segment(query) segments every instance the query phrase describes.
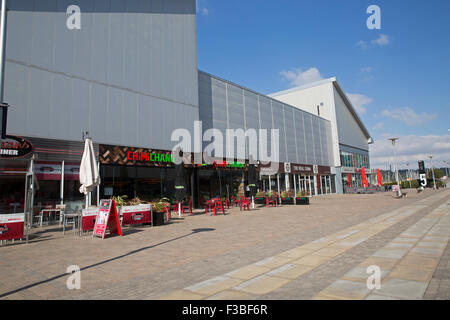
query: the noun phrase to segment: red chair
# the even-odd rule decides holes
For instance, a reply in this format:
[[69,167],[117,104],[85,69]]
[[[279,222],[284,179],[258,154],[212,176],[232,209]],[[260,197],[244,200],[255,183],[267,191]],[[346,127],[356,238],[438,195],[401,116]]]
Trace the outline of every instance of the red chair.
[[269,197],[267,195],[266,200],[266,207],[269,207],[269,205],[272,205],[272,207],[276,207],[276,202],[272,197],[269,201]]
[[190,199],[189,204],[188,206],[182,206],[181,211],[182,209],[182,214],[184,214],[184,210],[187,209],[189,210],[189,215],[192,215],[192,199],[191,201]]
[[207,200],[205,204],[204,205],[205,210],[205,214],[209,214],[208,213],[209,210],[214,208],[214,201],[212,200]]
[[222,214],[225,215],[225,213],[223,203],[221,200],[217,200],[215,201],[214,202],[214,208],[213,206],[214,214],[215,217],[216,213],[216,209],[220,209],[222,210]]
[[245,197],[241,197],[240,204],[240,208],[241,212],[244,208],[244,211],[246,206],[249,211],[250,211],[250,208],[251,202],[250,198]]
[[231,204],[234,208],[235,204],[236,206],[240,206],[240,200],[235,199],[233,195],[232,198]]
[[[179,202],[176,202],[171,209],[173,211],[178,212],[178,206]],[[184,202],[181,202],[181,206],[183,203]]]
[[168,202],[167,205],[166,203],[162,209],[162,212],[165,213],[165,212],[168,213],[168,218],[171,219],[171,206]]

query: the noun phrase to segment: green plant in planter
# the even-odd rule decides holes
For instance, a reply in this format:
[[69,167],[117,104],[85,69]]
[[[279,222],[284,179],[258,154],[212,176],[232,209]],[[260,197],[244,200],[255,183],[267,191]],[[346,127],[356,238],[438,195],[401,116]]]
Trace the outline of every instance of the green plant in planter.
[[161,198],[161,199],[152,203],[153,211],[156,212],[162,212],[165,206],[170,205],[170,199],[166,198]]
[[126,200],[128,197],[125,195],[121,195],[123,196],[113,196],[111,199],[115,201],[116,206],[119,207],[125,206],[127,205],[127,201]]
[[278,197],[278,193],[276,191],[272,190],[268,192],[270,193],[268,194],[269,198]]
[[281,198],[287,198],[288,197],[288,193],[286,191],[282,191],[281,194]]
[[261,191],[256,194],[256,198],[262,198],[266,197],[266,192]]
[[129,201],[128,200],[128,205],[133,206],[137,205],[144,204],[147,202],[143,200],[142,201],[139,197],[135,197],[137,198],[134,198]]

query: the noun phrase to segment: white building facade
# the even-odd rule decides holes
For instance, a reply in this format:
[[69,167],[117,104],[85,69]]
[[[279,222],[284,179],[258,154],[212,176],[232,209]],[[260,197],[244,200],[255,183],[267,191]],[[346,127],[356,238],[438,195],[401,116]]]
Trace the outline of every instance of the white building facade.
[[331,166],[332,172],[335,176],[336,190],[337,193],[343,193],[349,177],[351,177],[353,187],[361,186],[361,173],[362,167],[364,167],[370,183],[370,175],[375,172],[370,169],[369,152],[369,144],[373,143],[373,139],[361,120],[352,104],[338,83],[335,77],[308,84],[304,86],[294,88],[269,95],[271,97],[305,111],[312,113],[330,121],[331,125],[332,141],[332,150],[333,160]]

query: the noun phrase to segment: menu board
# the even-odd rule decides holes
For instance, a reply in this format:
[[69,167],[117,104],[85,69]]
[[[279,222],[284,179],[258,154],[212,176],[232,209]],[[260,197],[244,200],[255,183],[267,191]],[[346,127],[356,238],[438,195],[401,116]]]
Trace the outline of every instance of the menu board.
[[98,210],[97,216],[95,222],[93,233],[93,237],[95,236],[102,237],[104,240],[106,233],[106,231],[109,230],[109,234],[117,234],[122,236],[119,219],[116,208],[114,200],[109,200],[111,199],[105,200],[105,199],[100,201],[99,212]]

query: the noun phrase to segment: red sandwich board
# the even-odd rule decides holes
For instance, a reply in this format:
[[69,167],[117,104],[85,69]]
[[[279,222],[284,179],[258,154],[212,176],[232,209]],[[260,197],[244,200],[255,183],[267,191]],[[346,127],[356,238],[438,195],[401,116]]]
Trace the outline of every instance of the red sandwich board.
[[110,234],[116,234],[122,236],[122,232],[121,229],[118,215],[114,200],[101,200],[100,202],[99,211],[97,215],[92,236],[96,236],[100,237],[105,238],[106,231],[108,228]]

